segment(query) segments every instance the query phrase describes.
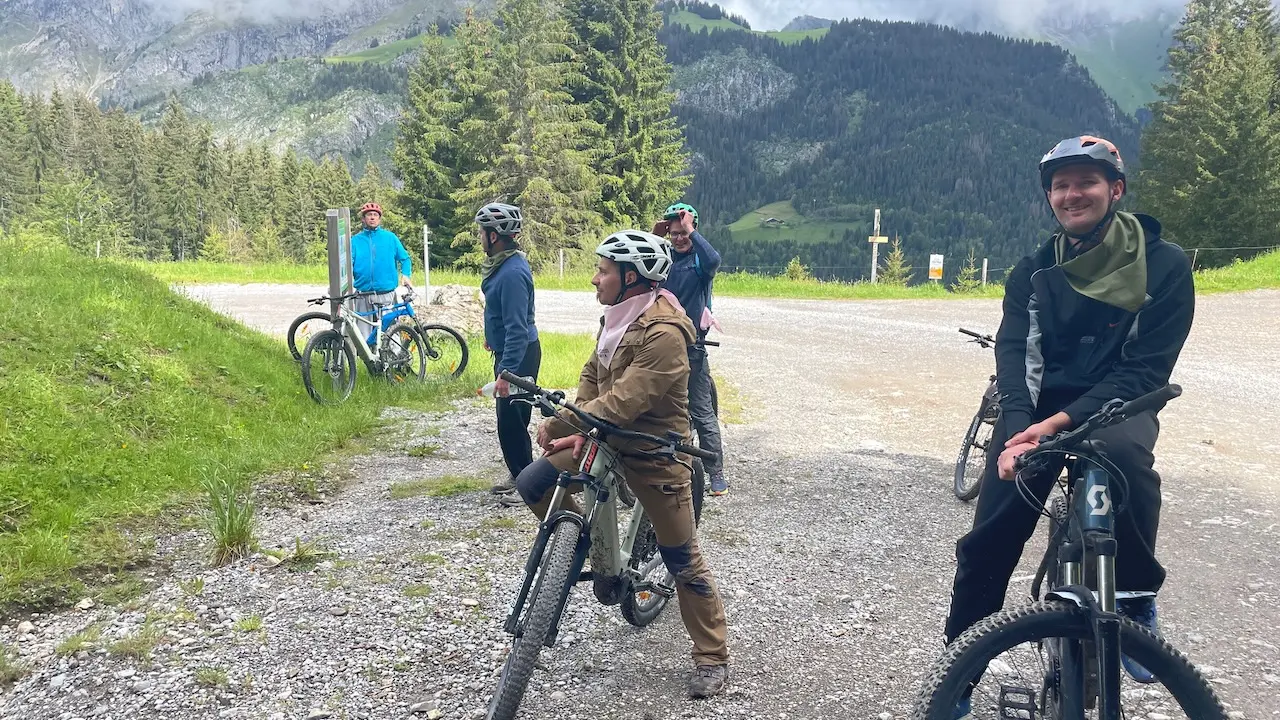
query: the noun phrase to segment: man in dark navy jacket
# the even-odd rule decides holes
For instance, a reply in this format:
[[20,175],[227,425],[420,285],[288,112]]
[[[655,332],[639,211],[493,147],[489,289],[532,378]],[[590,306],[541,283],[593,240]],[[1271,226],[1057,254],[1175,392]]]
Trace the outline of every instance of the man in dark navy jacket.
[[[667,207],[663,220],[656,224],[654,234],[667,237],[671,241],[673,252],[673,265],[663,287],[676,296],[696,329],[699,341],[704,339],[710,326],[710,300],[713,280],[722,257],[697,230],[698,215],[695,209],[683,202]],[[705,346],[695,345],[689,348],[690,371],[689,388],[689,404],[692,423],[697,433],[700,447],[716,454],[720,459],[707,466],[710,495],[725,495],[728,489],[723,470],[723,451],[719,422],[712,399],[711,377]]]
[[[1125,191],[1124,165],[1116,146],[1102,138],[1083,136],[1061,140],[1040,162],[1041,183],[1061,231],[1014,267],[1006,281],[1002,322],[996,338],[997,380],[1003,409],[990,450],[972,530],[957,543],[957,569],[945,638],[950,642],[978,620],[1001,608],[1012,572],[1040,516],[1021,496],[1014,482],[1014,460],[1045,436],[1076,427],[1111,399],[1131,400],[1166,385],[1192,325],[1195,298],[1190,264],[1182,249],[1160,239],[1161,224],[1153,217],[1114,210]],[[1094,434],[1105,442],[1110,459],[1129,481],[1127,509],[1117,520],[1117,590],[1142,593],[1119,602],[1120,613],[1154,630],[1156,625],[1154,593],[1160,589],[1166,574],[1154,554],[1161,501],[1160,478],[1153,467],[1159,423],[1154,410]],[[1024,479],[1043,504],[1062,467]],[[1151,682],[1151,674],[1126,657],[1125,670],[1139,682]],[[959,718],[968,710],[966,701],[956,712]]]
[[[484,326],[486,345],[494,354],[494,378],[504,370],[536,381],[540,367],[541,355],[539,337],[535,322],[534,286],[531,268],[517,241],[522,225],[522,213],[517,206],[496,202],[483,206],[475,216],[486,258],[483,263],[481,288],[485,299]],[[492,491],[506,496],[510,503],[520,502],[514,491],[514,478],[532,462],[532,441],[528,431],[532,408],[528,403],[515,403],[505,397],[511,391],[506,380],[497,379],[495,391],[498,440],[510,477],[494,486]]]

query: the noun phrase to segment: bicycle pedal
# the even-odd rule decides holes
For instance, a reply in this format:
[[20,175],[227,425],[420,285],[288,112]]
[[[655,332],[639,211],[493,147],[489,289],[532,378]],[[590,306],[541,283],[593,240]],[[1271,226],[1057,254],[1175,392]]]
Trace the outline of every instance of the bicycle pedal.
[[1036,716],[1036,692],[1030,689],[1005,685],[1001,684],[998,708],[998,717],[1003,719],[1018,720],[1034,720]]

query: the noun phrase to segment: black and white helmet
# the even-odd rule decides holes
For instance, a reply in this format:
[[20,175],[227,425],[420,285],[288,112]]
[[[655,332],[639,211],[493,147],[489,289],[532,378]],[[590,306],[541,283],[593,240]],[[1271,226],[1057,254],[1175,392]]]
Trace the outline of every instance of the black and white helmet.
[[521,232],[522,214],[520,208],[506,203],[493,202],[486,205],[478,211],[474,221],[482,227],[491,229],[504,236],[513,236]]
[[616,232],[608,236],[596,250],[596,254],[619,263],[631,263],[641,276],[651,281],[660,282],[666,279],[672,264],[670,245],[666,239],[640,230],[629,229]]

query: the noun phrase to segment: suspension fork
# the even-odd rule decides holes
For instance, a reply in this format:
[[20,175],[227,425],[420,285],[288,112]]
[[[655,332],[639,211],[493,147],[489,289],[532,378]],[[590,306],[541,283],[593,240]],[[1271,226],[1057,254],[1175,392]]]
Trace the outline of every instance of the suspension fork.
[[1099,720],[1120,720],[1120,619],[1117,613],[1115,564],[1117,545],[1114,535],[1114,508],[1109,475],[1099,464],[1087,458],[1080,458],[1081,485],[1073,510],[1083,532],[1086,554],[1096,558],[1097,604],[1091,615],[1097,653],[1099,681]]

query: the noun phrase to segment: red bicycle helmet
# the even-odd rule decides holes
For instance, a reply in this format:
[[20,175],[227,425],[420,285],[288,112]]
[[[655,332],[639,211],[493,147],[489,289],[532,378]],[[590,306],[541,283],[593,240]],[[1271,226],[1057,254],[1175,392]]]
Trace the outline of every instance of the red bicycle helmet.
[[359,215],[362,219],[366,213],[371,211],[376,212],[381,216],[383,214],[381,206],[375,202],[370,202],[363,205],[360,209]]

